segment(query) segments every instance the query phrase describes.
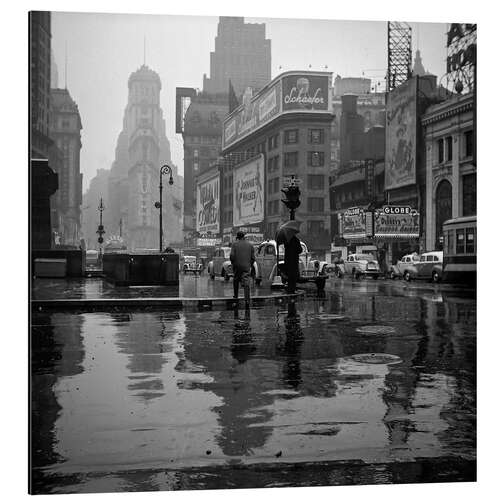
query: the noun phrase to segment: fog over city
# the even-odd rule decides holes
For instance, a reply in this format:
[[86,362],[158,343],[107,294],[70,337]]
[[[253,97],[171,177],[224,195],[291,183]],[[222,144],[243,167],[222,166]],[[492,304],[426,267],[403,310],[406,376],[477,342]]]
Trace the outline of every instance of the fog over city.
[[[84,192],[98,169],[111,167],[127,101],[129,75],[144,63],[158,73],[162,82],[161,101],[173,162],[183,175],[183,152],[182,137],[175,133],[175,87],[202,88],[203,74],[210,76],[210,52],[214,50],[214,40],[217,33],[218,17],[67,13],[54,12],[52,16],[52,46],[58,73],[58,86],[63,89],[66,85],[71,95],[78,105],[82,121],[81,167]],[[295,69],[328,70],[334,75],[371,78],[379,91],[383,90],[387,59],[387,22],[245,18],[245,22],[266,24],[266,38],[271,40],[273,78],[283,71]],[[443,23],[413,23],[413,53],[419,47],[425,69],[441,78],[445,71],[447,25]]]

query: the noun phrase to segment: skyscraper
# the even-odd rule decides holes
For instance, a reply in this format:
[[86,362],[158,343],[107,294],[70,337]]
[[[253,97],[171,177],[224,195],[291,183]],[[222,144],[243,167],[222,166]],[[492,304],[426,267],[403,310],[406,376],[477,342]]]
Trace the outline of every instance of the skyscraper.
[[164,245],[182,240],[182,189],[176,167],[171,164],[170,145],[165,132],[165,123],[160,105],[161,82],[158,74],[144,64],[139,69],[130,75],[128,83],[129,94],[123,121],[123,128],[118,138],[115,157],[109,177],[109,190],[107,206],[110,223],[107,235],[118,233],[121,219],[123,237],[131,250],[142,248],[154,249],[159,247],[159,214],[154,205],[158,198],[159,172],[161,165],[167,163],[173,168],[174,186],[166,185],[163,194]]
[[230,79],[237,96],[241,96],[247,87],[251,87],[255,93],[271,80],[271,40],[265,38],[265,23],[245,23],[243,17],[220,17],[217,35],[215,39],[215,51],[210,53],[210,77],[204,75],[203,86],[203,91],[211,94],[220,93],[227,93]]

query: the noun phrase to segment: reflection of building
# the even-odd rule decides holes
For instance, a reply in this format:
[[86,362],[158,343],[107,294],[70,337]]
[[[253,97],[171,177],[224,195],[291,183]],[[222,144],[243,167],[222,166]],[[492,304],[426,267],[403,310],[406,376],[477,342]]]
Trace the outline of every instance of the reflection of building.
[[464,95],[455,95],[443,102],[430,107],[422,118],[422,124],[424,128],[426,157],[426,209],[425,246],[428,251],[438,248],[442,248],[442,224],[448,219],[461,216],[476,215],[476,167],[473,162],[474,147],[473,124],[473,93]]
[[178,177],[176,167],[171,164],[170,155],[170,145],[165,133],[165,123],[160,105],[161,82],[158,74],[144,64],[131,75],[128,82],[129,93],[123,121],[123,128],[118,138],[115,158],[109,175],[109,193],[106,205],[109,211],[109,223],[108,234],[118,234],[121,222],[124,239],[131,250],[142,248],[158,248],[159,216],[154,204],[158,199],[159,172],[160,166],[167,163],[172,166],[174,182],[173,187],[165,183],[163,194],[164,245],[181,240],[182,201],[182,179]]
[[62,164],[53,166],[59,177],[59,188],[55,196],[51,199],[53,209],[52,228],[58,233],[59,243],[69,245],[78,245],[80,238],[80,207],[82,199],[82,175],[80,169],[81,130],[82,126],[78,107],[70,95],[67,89],[52,89],[50,95],[51,99],[50,116],[50,134],[57,148],[62,154]]
[[241,96],[246,88],[250,87],[255,91],[259,90],[271,80],[271,41],[265,38],[265,23],[255,24],[245,23],[243,17],[220,17],[217,34],[215,38],[215,51],[210,54],[210,78],[204,75],[203,86],[204,92],[212,94],[227,93],[230,79],[237,96]]
[[[97,250],[99,247],[97,240],[99,235],[96,232],[99,222],[99,213],[98,208],[101,197],[105,200],[108,194],[108,180],[110,171],[106,169],[98,169],[96,175],[91,180],[88,188],[83,196],[82,207],[82,232],[88,249],[93,249]],[[102,213],[102,217],[104,228],[106,232],[105,236],[108,236],[109,222],[109,209],[106,208]]]
[[287,72],[278,76],[259,92],[231,113],[224,121],[224,158],[241,157],[235,164],[225,164],[222,175],[221,220],[223,230],[233,226],[234,172],[240,162],[249,156],[263,154],[265,162],[264,183],[264,220],[261,227],[267,236],[272,237],[281,223],[290,216],[281,201],[284,178],[294,175],[300,179],[301,205],[297,212],[297,219],[302,221],[301,236],[311,250],[323,251],[330,246],[330,208],[328,202],[331,122],[333,118],[331,104],[331,72],[299,72]]

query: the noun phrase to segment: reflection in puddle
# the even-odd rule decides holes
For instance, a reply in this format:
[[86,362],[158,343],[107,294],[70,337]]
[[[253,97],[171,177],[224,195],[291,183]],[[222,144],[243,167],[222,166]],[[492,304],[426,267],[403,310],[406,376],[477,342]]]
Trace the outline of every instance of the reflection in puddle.
[[[55,474],[77,476],[144,469],[159,470],[220,465],[355,459],[373,463],[452,455],[475,458],[475,301],[445,299],[441,302],[383,295],[329,295],[324,299],[289,306],[267,306],[251,311],[218,311],[179,313],[147,312],[141,313],[33,314],[33,461],[38,482],[42,487]],[[118,476],[107,476],[109,480],[87,479],[78,491],[132,490],[136,487]],[[174,480],[168,471],[154,474],[156,488],[169,488]],[[45,487],[51,491],[69,491],[60,485]],[[359,335],[367,329],[383,334]]]

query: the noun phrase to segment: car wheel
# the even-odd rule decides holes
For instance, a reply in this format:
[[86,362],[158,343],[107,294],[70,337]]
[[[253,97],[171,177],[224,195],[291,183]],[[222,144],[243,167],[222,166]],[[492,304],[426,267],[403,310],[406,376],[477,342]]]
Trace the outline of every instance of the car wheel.
[[439,272],[434,271],[432,274],[432,280],[434,283],[438,283],[440,281],[440,277],[438,273]]
[[373,275],[373,279],[376,280],[378,279],[378,275]]
[[405,281],[409,282],[411,279],[410,273],[407,270],[404,274],[404,277]]

